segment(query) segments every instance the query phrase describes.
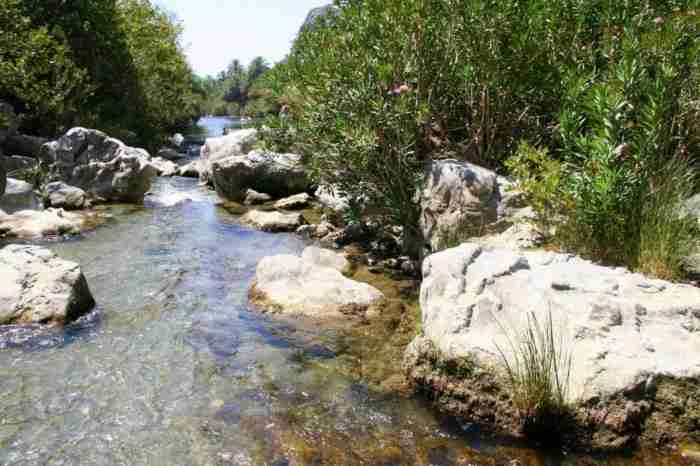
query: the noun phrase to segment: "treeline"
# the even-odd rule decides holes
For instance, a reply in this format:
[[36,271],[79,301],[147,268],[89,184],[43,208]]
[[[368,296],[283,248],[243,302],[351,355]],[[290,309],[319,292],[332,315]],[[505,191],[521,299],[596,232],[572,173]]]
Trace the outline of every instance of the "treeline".
[[367,201],[389,221],[417,232],[419,208],[415,194],[423,182],[422,171],[426,160],[451,157],[490,167],[515,178],[537,214],[537,223],[553,245],[609,264],[618,264],[666,278],[679,277],[683,260],[697,245],[697,223],[680,214],[683,201],[696,191],[695,167],[700,139],[700,8],[697,0],[500,0],[337,0],[331,12],[303,31],[287,61],[275,69],[272,90],[289,111],[267,123],[270,146],[304,152],[318,181],[333,184],[348,194]]
[[132,143],[153,146],[169,132],[187,125],[200,113],[205,94],[189,67],[179,43],[182,28],[171,16],[146,0],[0,0],[0,99],[12,104],[21,116],[22,132],[52,137],[75,125],[98,128]]
[[256,57],[246,67],[237,59],[233,60],[229,66],[216,77],[201,78],[201,85],[207,96],[204,106],[205,113],[220,116],[227,116],[231,115],[238,116],[259,117],[279,110],[279,105],[270,88],[268,73],[271,69],[271,65],[262,57]]

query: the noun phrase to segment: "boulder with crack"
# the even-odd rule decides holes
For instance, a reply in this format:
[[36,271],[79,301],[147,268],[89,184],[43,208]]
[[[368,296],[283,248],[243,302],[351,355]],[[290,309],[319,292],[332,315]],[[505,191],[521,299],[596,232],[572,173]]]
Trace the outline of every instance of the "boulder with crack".
[[0,290],[0,324],[37,323],[58,325],[68,323],[89,312],[95,304],[86,280],[78,264],[60,259],[52,252],[42,247],[23,245],[8,245],[0,250]]
[[150,188],[152,179],[158,172],[149,162],[149,155],[145,150],[127,146],[122,142],[96,130],[77,127],[70,130],[62,137],[43,146],[41,155],[42,163],[49,170],[51,178],[81,188],[93,199],[105,202],[113,201],[120,202],[141,202]]
[[336,268],[325,266],[315,261],[291,255],[282,255],[263,258],[257,266],[254,284],[250,292],[251,302],[267,311],[287,315],[325,319],[330,318],[341,318],[348,315],[363,316],[372,307],[380,304],[384,298],[383,294],[372,286],[346,278]]
[[[700,418],[700,402],[693,398],[700,388],[700,288],[647,278],[620,268],[607,268],[573,256],[548,252],[522,252],[505,249],[487,249],[472,242],[429,256],[424,263],[420,298],[423,334],[408,347],[405,363],[410,376],[417,386],[433,392],[440,404],[452,414],[489,425],[497,430],[509,429],[514,420],[502,355],[514,362],[514,348],[536,320],[543,327],[551,321],[560,354],[572,354],[568,401],[574,408],[575,429],[571,442],[596,449],[614,449],[626,447],[638,441],[660,442],[699,439],[696,420]],[[482,376],[447,375],[443,370],[455,361],[470,361]],[[676,403],[685,406],[682,414],[673,414]],[[485,384],[483,373],[494,375]]]

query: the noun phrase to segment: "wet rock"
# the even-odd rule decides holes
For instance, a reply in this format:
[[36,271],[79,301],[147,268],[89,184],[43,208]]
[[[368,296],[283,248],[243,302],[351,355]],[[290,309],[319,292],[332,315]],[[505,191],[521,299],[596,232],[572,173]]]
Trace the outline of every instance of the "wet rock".
[[[575,404],[580,422],[590,424],[591,436],[576,440],[599,448],[622,448],[637,438],[642,431],[652,432],[659,427],[649,420],[656,417],[648,407],[655,406],[661,411],[668,402],[653,403],[660,395],[655,386],[661,380],[682,381],[696,391],[700,372],[700,289],[647,278],[620,268],[607,268],[573,256],[546,252],[522,252],[505,249],[487,249],[472,242],[429,256],[424,263],[420,297],[423,337],[418,337],[407,351],[407,364],[412,377],[421,384],[432,384],[436,380],[425,377],[425,367],[415,369],[426,342],[445,358],[471,360],[479,367],[501,367],[500,351],[512,359],[513,348],[506,338],[516,339],[528,330],[534,316],[542,326],[551,320],[556,339],[561,339],[561,351],[571,352],[572,360],[569,401]],[[508,413],[495,413],[497,404],[490,408],[486,402],[481,408],[491,412],[492,422],[507,422]],[[690,421],[678,428],[688,432]],[[443,392],[444,385],[431,388]]]
[[257,141],[257,130],[253,129],[246,129],[234,131],[222,137],[211,138],[207,138],[200,152],[200,164],[199,168],[201,181],[208,184],[213,184],[213,177],[212,164],[217,161],[230,157],[244,155],[250,152]]
[[268,194],[260,193],[249,188],[246,192],[244,202],[242,202],[246,205],[259,205],[268,202],[272,201],[273,198]]
[[277,201],[274,205],[275,208],[285,210],[301,210],[307,208],[311,203],[313,198],[309,194],[305,193],[302,193]]
[[173,161],[185,158],[187,157],[186,154],[182,154],[178,152],[174,149],[165,147],[167,148],[161,148],[158,152],[157,157],[166,160]]
[[8,155],[19,156],[37,159],[39,158],[43,144],[47,143],[48,139],[41,137],[26,135],[18,133],[8,137],[4,142],[3,147]]
[[79,188],[73,187],[61,182],[54,182],[46,185],[43,189],[49,206],[57,208],[62,208],[68,210],[77,210],[90,207],[90,202],[85,192]]
[[150,159],[150,163],[156,168],[158,176],[169,177],[175,176],[179,171],[178,165],[169,160],[159,157]]
[[94,301],[85,278],[78,264],[60,259],[49,250],[36,246],[10,245],[0,249],[0,281],[3,285],[0,289],[0,324],[29,323],[63,324],[74,320],[90,311],[94,305]]
[[219,196],[225,199],[240,202],[244,201],[247,190],[251,189],[271,195],[278,198],[305,192],[311,184],[301,163],[301,156],[290,154],[277,154],[253,151],[245,155],[228,157],[212,163],[212,173],[214,186]]
[[26,210],[32,210],[40,208],[40,203],[34,192],[33,187],[29,183],[11,178],[7,178],[4,194],[0,198],[0,208],[8,214],[12,214],[19,211]]
[[45,210],[26,210],[0,216],[0,236],[4,236],[22,239],[33,239],[44,237],[63,235],[75,235],[89,228],[94,224],[87,215],[65,211],[61,209],[50,208]]
[[302,254],[302,259],[319,266],[324,267],[332,268],[342,273],[346,273],[350,271],[351,265],[344,253],[334,251],[326,249],[311,246],[305,249]]
[[252,226],[263,231],[274,232],[291,232],[295,231],[302,225],[306,223],[304,217],[298,213],[284,213],[275,211],[271,212],[253,210],[248,212],[241,218],[241,222]]
[[251,290],[251,302],[268,311],[292,315],[300,315],[317,318],[337,318],[346,315],[362,315],[372,306],[379,303],[383,298],[382,293],[369,285],[351,280],[345,277],[335,268],[321,266],[308,260],[293,255],[281,255],[262,259],[257,267],[254,286]]
[[149,155],[145,150],[127,146],[119,140],[110,137],[100,131],[78,127],[72,129],[59,139],[43,145],[41,156],[42,162],[49,170],[52,178],[80,188],[87,192],[92,198],[100,201],[141,202],[150,188],[152,179],[158,172],[149,162]]

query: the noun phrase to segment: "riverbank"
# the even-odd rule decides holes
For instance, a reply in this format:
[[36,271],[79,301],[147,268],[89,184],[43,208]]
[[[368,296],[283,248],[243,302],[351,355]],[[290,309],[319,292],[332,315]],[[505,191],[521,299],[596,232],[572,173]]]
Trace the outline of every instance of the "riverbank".
[[349,277],[377,287],[389,299],[384,311],[370,319],[351,319],[324,327],[311,320],[266,315],[249,305],[248,294],[258,264],[264,256],[283,254],[300,255],[310,241],[289,233],[265,233],[243,225],[239,214],[225,209],[217,195],[190,178],[156,178],[142,206],[108,205],[100,208],[111,217],[107,223],[75,238],[33,241],[80,265],[98,305],[91,314],[64,329],[39,329],[31,326],[3,328],[0,337],[0,408],[6,414],[0,428],[0,462],[15,465],[33,464],[48,461],[57,454],[71,464],[127,463],[138,464],[352,464],[443,465],[544,464],[686,465],[684,460],[666,452],[637,452],[631,457],[583,457],[524,447],[520,443],[486,436],[472,424],[439,415],[427,400],[412,397],[407,388],[402,361],[404,348],[418,331],[415,281],[394,278],[361,260]]

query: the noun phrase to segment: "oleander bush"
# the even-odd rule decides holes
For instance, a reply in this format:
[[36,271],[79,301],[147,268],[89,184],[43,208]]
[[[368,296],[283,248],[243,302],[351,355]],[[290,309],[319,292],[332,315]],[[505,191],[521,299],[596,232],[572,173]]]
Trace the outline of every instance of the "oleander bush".
[[[700,12],[697,1],[655,0],[610,2],[597,0],[336,0],[335,9],[301,32],[287,61],[273,69],[273,92],[286,109],[285,127],[268,135],[304,152],[316,180],[366,202],[368,211],[417,234],[419,206],[416,192],[423,184],[423,165],[432,158],[457,157],[516,177],[536,209],[539,222],[563,248],[607,263],[618,264],[668,277],[678,276],[678,256],[693,243],[690,222],[667,216],[696,188],[692,175],[698,147],[698,45]],[[671,230],[662,228],[661,212],[674,222]],[[680,174],[684,183],[669,183]]]

